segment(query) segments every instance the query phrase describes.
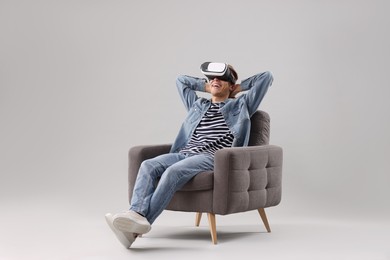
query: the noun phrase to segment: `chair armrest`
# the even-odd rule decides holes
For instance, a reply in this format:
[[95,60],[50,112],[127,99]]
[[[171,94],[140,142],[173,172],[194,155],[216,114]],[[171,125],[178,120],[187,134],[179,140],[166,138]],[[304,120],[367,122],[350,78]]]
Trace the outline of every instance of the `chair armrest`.
[[153,158],[157,156],[162,154],[169,153],[172,144],[162,144],[160,145],[147,145],[137,146],[130,148],[128,155],[129,162],[128,175],[128,187],[129,201],[131,200],[132,194],[139,168],[142,162],[147,159]]
[[261,146],[241,147],[227,148],[217,151],[215,155],[214,168],[214,186],[213,205],[214,213],[224,215],[237,212],[240,212],[277,205],[281,199],[281,184],[282,174],[283,152],[281,147],[273,145],[263,145]]

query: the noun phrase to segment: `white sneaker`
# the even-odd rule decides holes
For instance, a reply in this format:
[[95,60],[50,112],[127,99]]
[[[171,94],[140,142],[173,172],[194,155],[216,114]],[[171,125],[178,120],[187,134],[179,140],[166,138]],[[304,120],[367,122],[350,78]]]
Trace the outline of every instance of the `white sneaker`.
[[113,216],[111,213],[107,213],[105,216],[106,221],[109,226],[114,233],[117,238],[123,246],[128,249],[132,244],[135,240],[137,236],[137,234],[129,232],[123,232],[119,230],[117,230],[113,224],[113,220],[114,220]]
[[151,227],[151,226],[147,219],[136,212],[131,210],[125,212],[114,215],[113,220],[113,225],[119,230],[123,232],[127,232],[139,234],[144,234],[150,231]]

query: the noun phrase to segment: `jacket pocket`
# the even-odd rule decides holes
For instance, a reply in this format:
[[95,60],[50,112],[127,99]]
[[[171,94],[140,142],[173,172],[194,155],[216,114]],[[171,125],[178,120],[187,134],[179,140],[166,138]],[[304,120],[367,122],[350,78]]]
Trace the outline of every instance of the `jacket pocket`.
[[200,119],[201,115],[201,110],[200,105],[199,107],[196,103],[190,110],[187,118],[188,122],[193,123]]

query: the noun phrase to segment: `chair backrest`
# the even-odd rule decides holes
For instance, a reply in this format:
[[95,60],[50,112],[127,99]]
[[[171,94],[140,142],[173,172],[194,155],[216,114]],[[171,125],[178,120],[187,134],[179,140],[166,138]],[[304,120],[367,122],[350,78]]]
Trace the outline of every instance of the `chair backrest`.
[[255,112],[251,118],[251,128],[250,135],[249,146],[256,146],[269,144],[270,134],[270,117],[268,113],[264,111],[259,110]]

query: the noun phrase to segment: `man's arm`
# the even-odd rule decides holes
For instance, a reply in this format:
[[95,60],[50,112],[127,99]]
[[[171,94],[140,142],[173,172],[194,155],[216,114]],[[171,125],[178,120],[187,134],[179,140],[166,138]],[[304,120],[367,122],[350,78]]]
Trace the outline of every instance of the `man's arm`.
[[[187,110],[187,111],[191,108],[193,104],[198,98],[196,91],[200,91],[205,92],[206,90],[206,83],[205,79],[198,78],[189,76],[182,75],[177,77],[176,84],[179,94]],[[208,89],[209,91],[209,86]]]
[[255,75],[244,80],[236,88],[238,89],[233,92],[239,93],[237,92],[242,91],[248,91],[243,95],[239,97],[245,99],[250,115],[251,115],[257,110],[268,89],[272,84],[273,80],[273,75],[269,72],[264,72]]

